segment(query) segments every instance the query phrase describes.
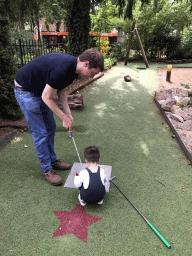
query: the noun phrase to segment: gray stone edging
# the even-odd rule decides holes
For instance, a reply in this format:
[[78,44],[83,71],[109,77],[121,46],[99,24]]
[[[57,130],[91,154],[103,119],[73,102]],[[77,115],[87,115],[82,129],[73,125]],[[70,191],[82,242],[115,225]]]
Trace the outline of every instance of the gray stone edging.
[[184,152],[188,158],[190,162],[191,165],[192,163],[192,156],[188,150],[185,146],[176,130],[170,121],[164,110],[161,107],[161,106],[155,97],[154,96],[154,100],[161,112],[169,126],[177,139],[180,145],[184,151]]
[[17,136],[17,130],[14,130],[14,131],[10,133],[6,136],[0,141],[0,148],[1,148],[11,140],[15,137]]
[[76,93],[77,91],[82,89],[91,83],[102,77],[104,74],[103,72],[102,74],[101,74],[95,78],[94,78],[90,80],[84,84],[75,89],[68,94],[70,95]]

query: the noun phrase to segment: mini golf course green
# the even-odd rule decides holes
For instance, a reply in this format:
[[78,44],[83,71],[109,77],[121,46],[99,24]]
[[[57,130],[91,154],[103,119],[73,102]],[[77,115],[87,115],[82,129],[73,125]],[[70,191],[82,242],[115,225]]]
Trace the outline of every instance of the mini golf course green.
[[[171,245],[169,250],[165,245],[117,189],[112,183],[102,205],[92,206],[88,205],[84,207],[87,216],[96,216],[94,221],[88,226],[87,243],[72,233],[52,237],[61,225],[57,214],[61,212],[65,214],[74,210],[78,204],[78,190],[61,186],[57,187],[52,186],[42,179],[40,167],[34,148],[30,133],[19,133],[16,139],[5,145],[0,152],[0,171],[1,175],[0,184],[0,255],[21,255],[25,256],[36,255],[68,255],[89,255],[93,256],[106,255],[160,256],[165,255],[192,255],[192,218],[191,209],[192,187],[192,172],[185,155],[177,141],[171,137],[171,130],[161,123],[165,121],[154,101],[154,93],[159,86],[156,68],[164,64],[151,64],[149,69],[136,69],[143,64],[129,63],[126,67],[122,63],[108,71],[104,76],[83,90],[84,110],[72,111],[75,122],[73,132],[78,150],[83,161],[83,151],[86,146],[95,145],[99,146],[101,153],[101,165],[112,165],[112,176],[116,176],[115,183],[142,213],[156,228]],[[58,158],[71,163],[78,162],[78,157],[68,132],[63,129],[61,121],[56,117],[57,127],[55,142],[55,148]],[[70,172],[58,172],[65,182]],[[124,75],[131,75],[131,82],[124,82]]]

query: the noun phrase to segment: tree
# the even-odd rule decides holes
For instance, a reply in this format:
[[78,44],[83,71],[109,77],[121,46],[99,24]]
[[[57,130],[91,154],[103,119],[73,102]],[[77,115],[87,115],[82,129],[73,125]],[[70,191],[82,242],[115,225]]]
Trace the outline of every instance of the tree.
[[66,21],[68,32],[68,52],[76,57],[89,47],[89,33],[91,24],[90,19],[90,0],[74,0],[67,3],[66,8],[66,13],[67,13],[66,17]]
[[14,58],[13,57],[14,53],[11,42],[10,37],[9,31],[10,29],[8,18],[7,18],[4,6],[0,3],[0,61],[1,65],[0,74],[0,116],[5,118],[16,119],[20,117],[21,116],[21,112],[16,100],[14,96],[13,87],[14,82],[14,78],[16,71],[16,66],[14,62]]
[[110,0],[105,0],[107,1],[104,1],[100,4],[96,6],[98,8],[95,8],[94,14],[90,14],[91,18],[91,32],[95,32],[97,33],[96,40],[96,45],[99,51],[100,50],[103,54],[104,56],[106,55],[109,49],[108,42],[109,44],[108,38],[101,39],[101,33],[105,32],[106,33],[110,33],[114,27],[113,26],[113,19],[117,14],[117,8],[116,6],[112,4]]
[[45,19],[45,23],[49,31],[49,24],[57,23],[56,24],[56,30],[58,33],[60,28],[61,22],[64,18],[65,19],[66,12],[65,9],[65,5],[63,0],[47,0],[47,1],[43,3],[41,10],[42,15]]
[[20,30],[20,32],[25,29],[25,23],[27,22],[31,23],[33,28],[37,25],[38,29],[39,39],[40,37],[40,32],[39,25],[39,21],[42,16],[42,14],[41,10],[44,3],[44,1],[42,0],[29,0],[31,1],[25,0],[5,0],[6,12],[10,20],[14,25],[15,28],[17,23]]
[[154,9],[156,9],[159,3],[165,3],[170,4],[170,3],[174,4],[179,2],[188,3],[189,3],[191,7],[190,8],[192,12],[192,0],[172,0],[172,2],[171,2],[167,0],[166,1],[162,0],[127,0],[113,0],[113,4],[114,2],[119,8],[119,16],[125,15],[124,16],[124,18],[133,19],[133,9],[138,2],[140,2],[142,7],[148,4],[153,3]]
[[185,1],[172,3],[162,0],[157,3],[155,8],[152,0],[148,5],[144,5],[141,9],[141,4],[138,3],[135,7],[133,11],[133,15],[135,19],[136,23],[145,51],[146,53],[149,49],[151,56],[149,57],[155,57],[158,52],[166,53],[167,57],[170,57],[178,53],[177,52],[179,47],[180,39],[176,37],[176,32],[179,26],[183,28],[189,26],[192,21],[192,14],[190,11],[190,3],[186,3]]
[[[122,16],[124,13],[124,19],[128,18],[129,19],[133,19],[133,8],[137,2],[136,0],[114,0],[114,2],[115,2],[118,7],[119,5],[119,16]],[[142,3],[142,7],[145,3],[147,4],[151,1],[149,0],[140,0],[140,2]],[[157,1],[159,0],[154,0],[154,4]]]
[[97,32],[101,33],[102,32],[109,33],[112,31],[113,27],[113,19],[116,15],[117,17],[117,8],[114,4],[113,6],[112,2],[109,0],[105,1],[104,3],[104,1],[99,5],[97,7],[95,14],[90,14],[91,18],[91,32]]

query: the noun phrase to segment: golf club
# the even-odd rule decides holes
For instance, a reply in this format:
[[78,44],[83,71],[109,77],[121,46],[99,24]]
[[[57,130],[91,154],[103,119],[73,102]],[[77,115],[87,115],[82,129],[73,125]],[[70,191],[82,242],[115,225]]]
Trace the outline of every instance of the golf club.
[[117,178],[114,176],[110,178],[109,181],[113,183],[120,192],[127,200],[134,208],[147,223],[156,234],[164,243],[169,249],[171,246],[166,240],[154,226],[147,220],[144,216],[136,207],[127,197],[119,188],[113,181],[113,179]]
[[78,152],[76,144],[74,138],[73,133],[71,131],[71,136],[76,150],[78,157],[82,167],[83,169],[83,166]]

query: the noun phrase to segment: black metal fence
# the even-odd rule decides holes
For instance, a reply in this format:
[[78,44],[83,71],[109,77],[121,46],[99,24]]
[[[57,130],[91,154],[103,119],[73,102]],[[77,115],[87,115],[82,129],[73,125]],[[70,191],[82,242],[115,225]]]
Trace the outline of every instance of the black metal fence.
[[15,57],[18,67],[21,67],[27,63],[31,60],[37,57],[47,53],[66,53],[66,45],[63,43],[55,43],[52,45],[48,44],[46,41],[42,40],[38,41],[32,40],[23,40],[19,39],[15,41],[13,45],[14,45],[16,52]]

